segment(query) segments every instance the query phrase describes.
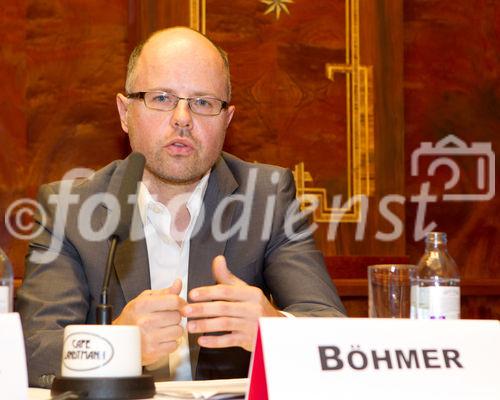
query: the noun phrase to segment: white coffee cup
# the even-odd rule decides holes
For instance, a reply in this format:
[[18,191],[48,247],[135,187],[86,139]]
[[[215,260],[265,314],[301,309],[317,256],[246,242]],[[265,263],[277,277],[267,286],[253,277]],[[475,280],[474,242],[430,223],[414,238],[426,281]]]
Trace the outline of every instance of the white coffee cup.
[[62,377],[130,377],[142,375],[141,358],[140,333],[138,326],[101,325],[70,325],[65,327],[61,371]]

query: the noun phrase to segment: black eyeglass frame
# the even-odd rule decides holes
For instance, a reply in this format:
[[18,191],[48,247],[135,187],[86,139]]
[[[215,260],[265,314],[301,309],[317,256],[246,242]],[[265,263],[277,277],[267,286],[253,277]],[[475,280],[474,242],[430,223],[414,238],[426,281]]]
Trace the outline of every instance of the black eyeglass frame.
[[[139,92],[127,93],[127,98],[134,99],[143,99],[144,104],[147,108],[159,111],[170,111],[174,110],[177,106],[180,100],[186,100],[191,111],[197,115],[208,116],[213,116],[220,115],[223,109],[227,109],[229,105],[228,102],[215,97],[210,96],[188,97],[180,97],[172,93],[160,91],[141,91]],[[154,93],[165,94],[173,96],[177,99],[173,108],[169,110],[165,110],[149,107],[146,102],[145,97],[146,93]],[[192,101],[198,99],[205,99],[203,98],[211,99],[219,101],[221,106],[219,111],[215,114],[202,114],[192,109],[191,104]]]

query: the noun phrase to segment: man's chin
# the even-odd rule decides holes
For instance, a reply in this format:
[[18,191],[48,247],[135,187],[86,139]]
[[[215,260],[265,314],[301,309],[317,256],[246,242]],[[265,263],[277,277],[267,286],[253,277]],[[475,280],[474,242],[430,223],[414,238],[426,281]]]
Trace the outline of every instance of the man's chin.
[[164,176],[160,177],[163,182],[167,184],[183,186],[193,184],[197,182],[202,178],[204,174],[199,175],[185,177],[183,176]]
[[190,162],[184,162],[188,160],[177,160],[177,162],[157,163],[151,163],[146,162],[146,170],[159,181],[166,184],[175,185],[190,185],[199,181],[212,167],[215,164],[216,160],[211,163],[206,160],[204,162],[199,160],[190,160]]
[[193,184],[197,182],[204,176],[206,172],[199,171],[195,171],[188,173],[184,171],[181,173],[171,173],[173,172],[168,173],[156,171],[150,171],[157,179],[166,184],[183,186]]

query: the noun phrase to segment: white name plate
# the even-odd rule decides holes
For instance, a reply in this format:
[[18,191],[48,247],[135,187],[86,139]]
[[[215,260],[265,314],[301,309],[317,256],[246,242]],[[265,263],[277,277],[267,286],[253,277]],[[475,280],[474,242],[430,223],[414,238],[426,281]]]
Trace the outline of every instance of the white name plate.
[[439,320],[307,318],[260,318],[259,331],[251,365],[248,400],[301,400],[305,399],[326,400],[379,400],[401,399],[410,400],[447,400],[500,400],[500,322],[491,320]]
[[28,399],[28,383],[24,341],[20,318],[18,313],[0,313],[0,398],[12,400],[24,400]]

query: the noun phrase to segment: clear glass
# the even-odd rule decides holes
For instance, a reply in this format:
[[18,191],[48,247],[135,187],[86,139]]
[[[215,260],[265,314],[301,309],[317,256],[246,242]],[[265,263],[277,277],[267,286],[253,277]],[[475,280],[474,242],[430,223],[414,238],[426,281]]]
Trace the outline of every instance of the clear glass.
[[12,312],[13,310],[14,277],[12,265],[11,265],[10,261],[4,252],[0,248],[0,313]]
[[368,266],[368,292],[369,318],[410,318],[410,298],[411,278],[416,274],[416,266],[412,265],[398,264],[382,264]]
[[426,237],[426,246],[424,254],[419,261],[416,276],[412,281],[412,296],[411,317],[417,319],[460,319],[460,278],[459,271],[455,262],[448,252],[447,247],[447,237],[445,233],[441,232],[430,232]]

